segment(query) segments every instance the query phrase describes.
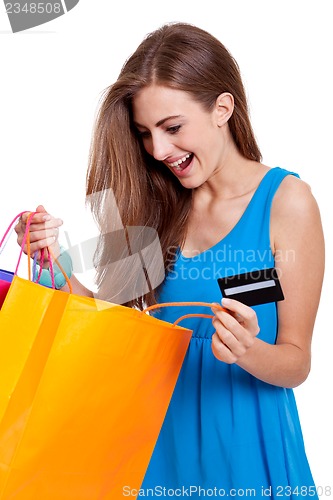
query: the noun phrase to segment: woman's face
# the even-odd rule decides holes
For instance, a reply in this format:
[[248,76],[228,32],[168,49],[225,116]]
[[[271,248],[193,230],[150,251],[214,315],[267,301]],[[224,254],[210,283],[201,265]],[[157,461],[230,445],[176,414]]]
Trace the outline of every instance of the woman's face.
[[209,179],[223,165],[224,147],[224,136],[221,127],[218,123],[218,113],[215,108],[209,113],[187,93],[164,86],[152,85],[141,90],[133,100],[133,121],[146,151],[172,171],[185,188],[195,188],[200,186]]

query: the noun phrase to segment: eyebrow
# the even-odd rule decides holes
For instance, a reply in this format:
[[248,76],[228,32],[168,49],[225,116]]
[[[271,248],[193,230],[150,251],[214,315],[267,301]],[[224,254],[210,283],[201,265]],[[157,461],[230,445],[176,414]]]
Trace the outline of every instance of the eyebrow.
[[[167,117],[166,117],[158,121],[155,125],[157,127],[161,126],[162,125],[167,121],[171,119],[179,118],[183,115],[172,115]],[[133,122],[136,127],[146,128],[146,127],[136,122]]]

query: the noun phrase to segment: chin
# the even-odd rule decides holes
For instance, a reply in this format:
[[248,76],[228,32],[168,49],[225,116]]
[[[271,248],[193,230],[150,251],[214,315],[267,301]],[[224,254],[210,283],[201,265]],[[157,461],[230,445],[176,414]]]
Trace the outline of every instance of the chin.
[[205,182],[203,181],[198,179],[192,178],[189,177],[189,178],[178,179],[184,188],[189,189],[195,189],[201,186]]

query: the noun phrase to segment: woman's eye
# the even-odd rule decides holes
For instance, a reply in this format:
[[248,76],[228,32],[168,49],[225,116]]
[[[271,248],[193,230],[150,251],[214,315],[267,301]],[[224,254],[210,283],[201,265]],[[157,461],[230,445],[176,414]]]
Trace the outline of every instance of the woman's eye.
[[174,134],[176,133],[180,130],[181,126],[179,125],[175,126],[172,126],[167,128],[167,131],[172,134]]

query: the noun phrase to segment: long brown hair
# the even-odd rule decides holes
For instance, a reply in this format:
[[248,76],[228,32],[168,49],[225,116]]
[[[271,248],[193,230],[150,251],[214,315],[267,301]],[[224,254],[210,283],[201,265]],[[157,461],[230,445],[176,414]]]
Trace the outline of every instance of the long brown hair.
[[[183,187],[177,178],[152,157],[145,152],[132,124],[132,99],[140,89],[155,83],[187,92],[208,111],[214,106],[216,99],[221,93],[228,92],[234,96],[234,111],[228,123],[234,141],[241,154],[248,159],[260,161],[261,156],[250,122],[246,97],[238,65],[224,45],[209,33],[187,23],[172,23],[163,26],[147,36],[124,65],[116,82],[105,90],[97,118],[91,146],[86,190],[88,202],[102,233],[109,231],[111,214],[107,211],[103,196],[105,190],[112,189],[124,226],[145,226],[154,228],[158,233],[163,254],[165,269],[170,269],[175,255],[174,249],[184,244],[193,191]],[[110,250],[110,241],[102,236],[96,253],[97,283],[104,299],[114,301],[117,278],[106,272],[107,266],[99,266],[100,262],[107,263]],[[136,299],[126,301],[126,305],[142,308],[156,301],[155,292],[151,290]]]

